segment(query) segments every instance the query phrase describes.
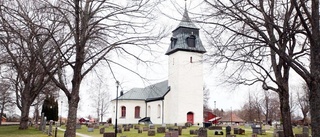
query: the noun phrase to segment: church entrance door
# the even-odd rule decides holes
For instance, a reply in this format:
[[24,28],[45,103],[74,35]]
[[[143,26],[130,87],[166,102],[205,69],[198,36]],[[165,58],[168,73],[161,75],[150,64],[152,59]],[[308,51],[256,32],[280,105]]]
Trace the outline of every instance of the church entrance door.
[[193,112],[188,112],[187,115],[187,122],[193,124],[194,124],[194,116]]

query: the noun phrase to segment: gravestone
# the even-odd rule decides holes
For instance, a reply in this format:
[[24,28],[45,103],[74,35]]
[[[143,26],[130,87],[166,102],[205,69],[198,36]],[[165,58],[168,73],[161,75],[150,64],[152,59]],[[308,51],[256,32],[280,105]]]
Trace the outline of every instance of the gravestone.
[[155,136],[155,130],[151,129],[152,130],[148,130],[148,136]]
[[165,133],[165,129],[166,131],[165,127],[157,127],[157,133]]
[[46,120],[47,118],[45,116],[42,122],[42,130],[45,134],[46,128]]
[[88,127],[87,131],[89,132],[93,132],[94,130],[94,128],[92,127]]
[[149,127],[149,129],[155,129],[155,126],[152,124],[150,124]]
[[190,135],[196,135],[195,130],[189,130]]
[[143,131],[148,131],[150,129],[147,127],[143,127]]
[[107,132],[103,134],[103,137],[115,137],[115,133],[113,132]]
[[42,131],[43,126],[41,125],[43,125],[44,113],[42,113],[41,116],[39,128],[39,131]]
[[138,132],[139,134],[143,132],[142,131],[141,129],[138,129]]
[[309,135],[309,128],[306,126],[304,126],[302,130],[302,133],[305,134]]
[[100,130],[100,134],[104,134],[105,130],[105,128],[101,128]]
[[134,125],[134,129],[140,129],[140,126],[138,125]]
[[133,124],[128,124],[129,129],[130,128],[133,128]]
[[52,136],[52,128],[53,120],[50,120],[48,132],[48,136]]
[[81,124],[77,123],[76,125],[76,129],[81,129]]
[[206,129],[201,127],[202,128],[199,128],[198,132],[197,136],[198,134],[198,137],[207,137],[207,130]]
[[182,127],[180,126],[179,125],[178,130],[179,135],[182,135]]
[[178,137],[179,135],[178,131],[168,131],[170,132],[166,132],[164,137]]
[[117,128],[117,133],[122,133],[122,128],[120,127]]
[[94,129],[99,129],[99,125],[98,124],[94,124],[94,128],[93,126]]
[[125,126],[124,129],[124,131],[130,131],[130,127],[129,126]]

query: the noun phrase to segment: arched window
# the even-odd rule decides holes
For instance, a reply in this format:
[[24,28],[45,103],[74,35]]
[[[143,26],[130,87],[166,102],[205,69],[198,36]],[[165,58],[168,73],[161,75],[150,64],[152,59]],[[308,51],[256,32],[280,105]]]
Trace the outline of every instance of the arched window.
[[126,108],[127,107],[123,106],[121,108],[121,117],[124,118],[126,117]]
[[140,106],[136,106],[135,109],[135,118],[140,118]]
[[158,104],[158,108],[157,113],[158,116],[156,117],[160,118],[161,116],[161,106],[162,105]]
[[196,38],[194,35],[190,35],[189,38],[188,36],[186,40],[188,47],[195,47],[196,41],[195,42]]
[[178,39],[173,37],[169,40],[171,40],[171,49],[173,49],[175,47],[177,40]]

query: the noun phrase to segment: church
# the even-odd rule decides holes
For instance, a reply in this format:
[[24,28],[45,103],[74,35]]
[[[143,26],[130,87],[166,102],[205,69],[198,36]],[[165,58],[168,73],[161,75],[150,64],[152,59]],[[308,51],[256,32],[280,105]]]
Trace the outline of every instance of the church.
[[112,116],[112,121],[114,125],[117,109],[117,124],[135,124],[144,120],[148,120],[154,124],[171,124],[184,125],[185,123],[198,124],[202,124],[203,120],[203,88],[204,84],[203,77],[203,63],[202,65],[203,55],[206,51],[199,37],[199,30],[191,20],[186,9],[185,10],[182,19],[177,28],[172,31],[171,42],[165,54],[168,56],[168,80],[164,81],[142,88],[134,88],[119,96],[118,99],[118,108],[116,109],[116,99],[112,100],[113,107]]

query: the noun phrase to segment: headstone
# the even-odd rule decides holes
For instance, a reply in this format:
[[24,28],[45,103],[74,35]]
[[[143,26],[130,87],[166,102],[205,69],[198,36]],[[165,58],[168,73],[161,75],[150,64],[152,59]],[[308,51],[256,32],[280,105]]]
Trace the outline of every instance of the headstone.
[[50,120],[48,132],[48,136],[52,136],[52,128],[53,120]]
[[130,128],[133,128],[133,124],[128,124],[129,129]]
[[99,125],[97,124],[95,124],[93,128],[95,129],[99,129]]
[[207,137],[207,130],[206,129],[201,127],[200,129],[199,127],[198,133],[198,137]]
[[138,132],[139,134],[143,132],[142,131],[141,129],[138,129]]
[[89,132],[93,132],[94,130],[94,128],[92,127],[88,127],[87,131]]
[[44,113],[42,113],[41,116],[39,128],[39,131],[43,131],[43,128],[42,130],[43,126]]
[[304,134],[307,134],[308,136],[309,132],[309,128],[306,126],[304,126],[302,130],[303,135]]
[[81,129],[81,124],[77,123],[76,125],[76,129]]
[[139,125],[135,125],[134,128],[135,129],[140,129],[140,126]]
[[124,131],[130,131],[130,127],[129,126],[125,126],[127,127],[124,127]]
[[148,130],[148,136],[155,136],[155,130]]
[[165,133],[165,129],[166,131],[165,127],[157,127],[157,133]]
[[105,123],[104,126],[106,128],[108,128],[110,125],[111,124]]
[[178,130],[179,135],[182,135],[182,127],[180,126],[179,125]]
[[122,133],[122,128],[120,127],[117,128],[117,133]]
[[178,131],[168,131],[170,132],[166,132],[164,137],[178,137],[179,135]]
[[46,118],[45,116],[42,122],[42,131],[45,132],[46,130]]
[[100,129],[100,134],[104,134],[105,130],[105,128],[104,127]]
[[103,137],[115,137],[115,133],[113,132],[107,132],[103,134]]
[[150,129],[147,127],[143,127],[143,131],[148,131]]
[[155,126],[152,124],[150,124],[149,127],[149,129],[155,129]]
[[190,135],[195,135],[195,130],[189,130]]

